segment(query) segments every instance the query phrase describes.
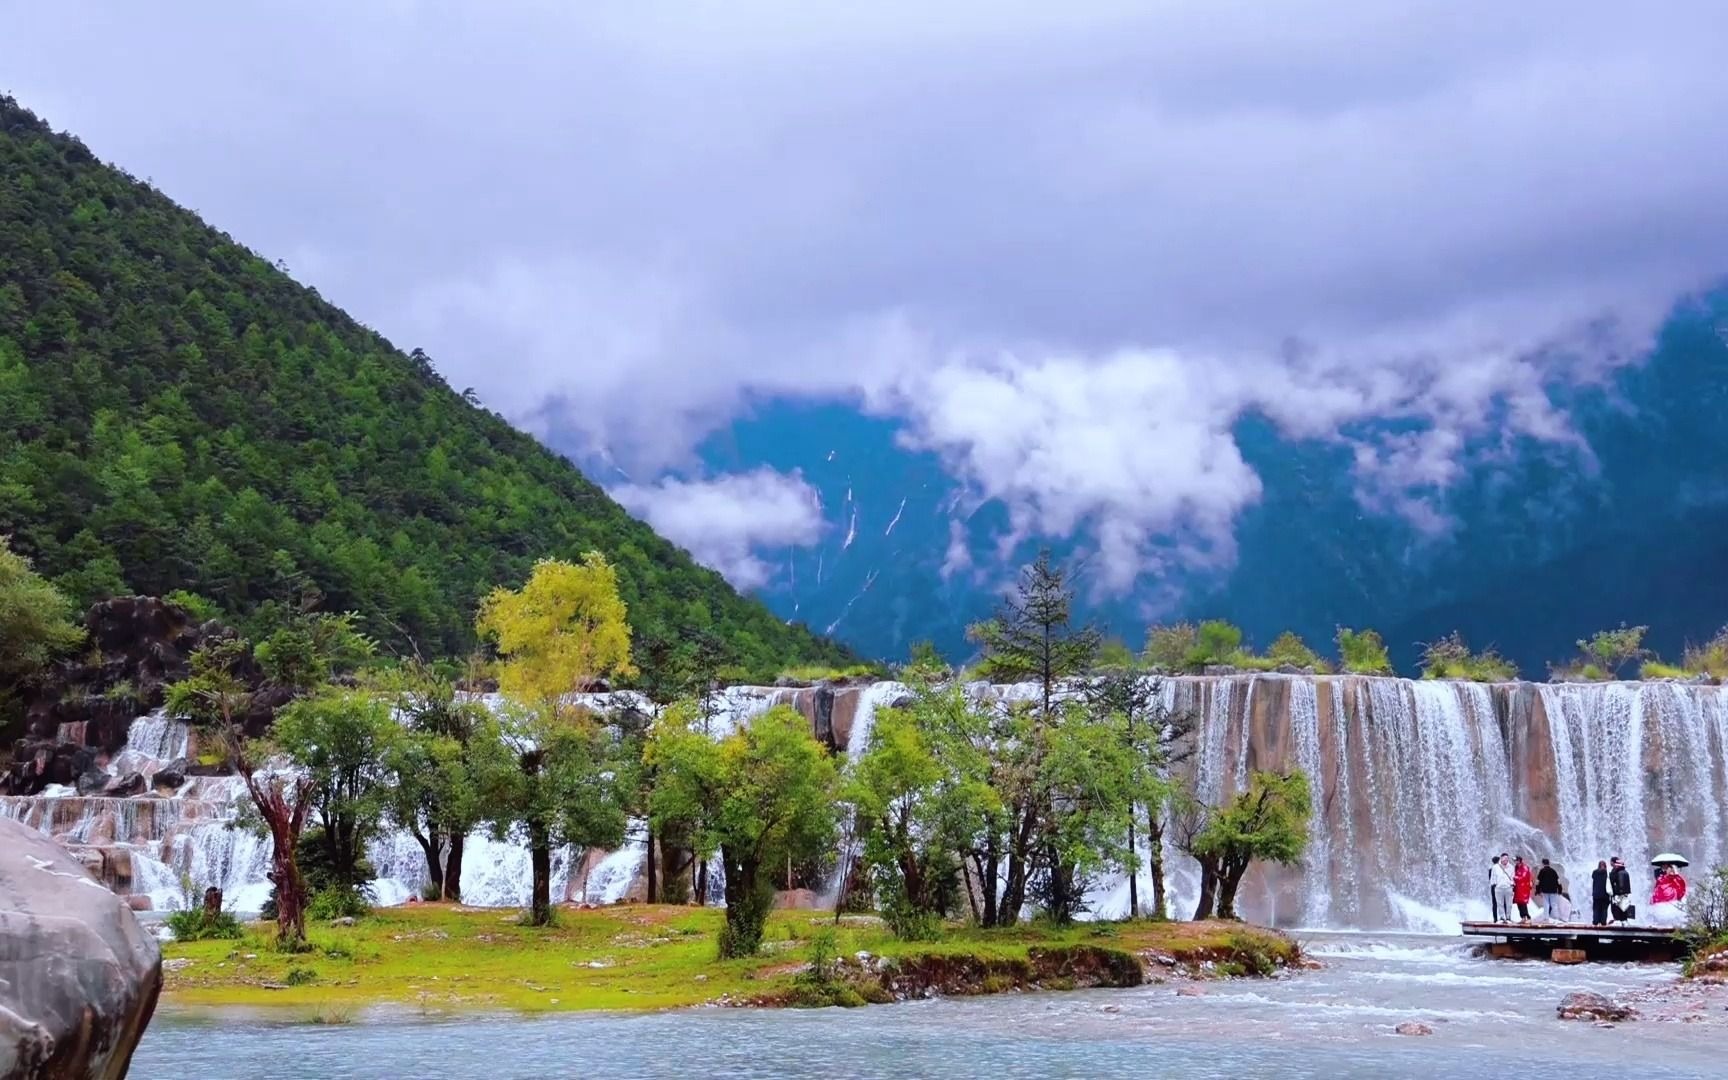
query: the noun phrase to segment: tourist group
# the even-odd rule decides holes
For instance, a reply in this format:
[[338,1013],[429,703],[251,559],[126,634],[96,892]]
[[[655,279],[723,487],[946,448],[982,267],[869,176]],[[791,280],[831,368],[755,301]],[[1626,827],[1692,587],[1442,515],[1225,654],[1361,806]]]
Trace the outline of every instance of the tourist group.
[[[1535,869],[1524,856],[1502,853],[1492,857],[1490,871],[1490,900],[1493,920],[1498,923],[1512,923],[1514,906],[1521,924],[1532,924],[1531,903],[1538,902],[1538,918],[1543,922],[1564,924],[1573,922],[1571,891],[1562,870],[1545,857]],[[1632,901],[1632,875],[1619,855],[1599,862],[1591,875],[1592,925],[1629,924],[1638,919],[1638,908]],[[1653,858],[1654,883],[1643,923],[1649,925],[1675,927],[1685,924],[1686,880],[1679,871],[1689,863],[1678,854],[1664,853]]]

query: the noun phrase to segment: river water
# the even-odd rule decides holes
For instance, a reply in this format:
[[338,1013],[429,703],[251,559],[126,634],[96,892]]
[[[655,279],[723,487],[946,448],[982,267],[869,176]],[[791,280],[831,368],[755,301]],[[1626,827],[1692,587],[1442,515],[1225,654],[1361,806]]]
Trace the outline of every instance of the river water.
[[[381,1012],[335,1028],[278,1019],[161,1010],[137,1052],[133,1075],[143,1077],[419,1078],[664,1077],[1020,1077],[1171,1076],[1196,1077],[1469,1077],[1527,1073],[1552,1078],[1622,1075],[1659,1061],[1665,1080],[1728,1075],[1721,1025],[1640,1020],[1610,1028],[1555,1019],[1555,1006],[1568,991],[1585,989],[1622,996],[1675,978],[1670,965],[1560,965],[1477,959],[1458,938],[1338,934],[1310,936],[1306,947],[1327,966],[1280,979],[1204,983],[1204,997],[1179,996],[1173,986],[923,1001],[848,1010],[771,1011],[710,1008],[642,1015],[586,1014],[446,1018]],[[1392,1029],[1407,1019],[1430,1024],[1433,1036],[1398,1036]]]

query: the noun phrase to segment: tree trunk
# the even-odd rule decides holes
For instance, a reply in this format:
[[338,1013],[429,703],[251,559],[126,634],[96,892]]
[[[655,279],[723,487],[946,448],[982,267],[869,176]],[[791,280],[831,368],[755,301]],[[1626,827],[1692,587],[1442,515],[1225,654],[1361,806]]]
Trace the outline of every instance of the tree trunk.
[[997,918],[997,926],[1012,926],[1018,922],[1025,900],[1032,837],[1038,821],[1036,803],[1029,803],[1017,814],[1015,835],[1011,835],[1007,879],[1004,886]]
[[647,872],[646,889],[646,902],[651,904],[657,902],[658,896],[658,869],[655,848],[656,840],[652,826],[647,827],[646,846],[646,868]]
[[693,902],[699,906],[705,906],[707,901],[707,860],[693,854]]
[[1218,917],[1222,919],[1238,919],[1235,905],[1238,888],[1248,866],[1247,860],[1239,863],[1226,864],[1221,877],[1221,882],[1218,892]]
[[1168,918],[1163,842],[1163,825],[1157,808],[1148,808],[1148,831],[1149,865],[1152,889],[1152,905],[1157,919]]
[[1129,815],[1128,828],[1128,848],[1130,853],[1132,868],[1129,878],[1130,917],[1137,920],[1140,916],[1138,893],[1138,878],[1137,851],[1135,847],[1135,833],[1131,806]]
[[461,899],[461,881],[465,840],[465,834],[452,832],[449,837],[444,873],[442,877],[442,896],[444,900],[454,903],[459,903]]
[[543,822],[531,819],[528,823],[528,829],[532,874],[532,887],[530,923],[535,926],[547,926],[551,919],[550,882],[550,846],[548,830]]
[[444,872],[440,857],[442,844],[440,835],[436,829],[430,829],[423,832],[416,824],[410,824],[409,832],[422,849],[427,865],[429,877],[432,887],[431,891],[434,896],[442,896],[443,888]]
[[997,908],[1000,862],[997,838],[992,834],[986,847],[984,872],[982,876],[981,888],[983,895],[984,927],[993,927],[997,925]]
[[1202,872],[1199,898],[1194,917],[1196,921],[1210,918],[1214,915],[1216,894],[1218,883],[1216,867],[1210,860],[1202,859],[1200,863]]
[[291,797],[281,779],[258,782],[252,765],[238,754],[238,764],[252,798],[272,836],[271,870],[268,876],[276,888],[278,934],[277,947],[285,951],[302,951],[305,946],[304,910],[306,890],[297,865],[296,849],[310,804],[311,781],[305,777],[294,781]]

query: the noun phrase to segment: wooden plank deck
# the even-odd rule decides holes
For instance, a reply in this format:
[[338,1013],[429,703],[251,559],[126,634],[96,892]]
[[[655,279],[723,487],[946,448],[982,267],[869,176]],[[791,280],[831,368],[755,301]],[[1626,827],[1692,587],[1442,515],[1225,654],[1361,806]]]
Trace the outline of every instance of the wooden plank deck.
[[1605,926],[1570,923],[1498,923],[1483,921],[1471,921],[1462,923],[1465,936],[1503,937],[1509,939],[1540,939],[1590,937],[1608,940],[1666,942],[1671,941],[1678,933],[1677,929],[1633,924],[1612,924]]
[[1532,923],[1528,925],[1473,921],[1463,923],[1462,932],[1467,936],[1493,939],[1488,948],[1489,955],[1502,958],[1544,956],[1562,963],[1576,963],[1598,959],[1660,962],[1675,960],[1684,955],[1687,947],[1674,928],[1616,924],[1608,926],[1568,923]]

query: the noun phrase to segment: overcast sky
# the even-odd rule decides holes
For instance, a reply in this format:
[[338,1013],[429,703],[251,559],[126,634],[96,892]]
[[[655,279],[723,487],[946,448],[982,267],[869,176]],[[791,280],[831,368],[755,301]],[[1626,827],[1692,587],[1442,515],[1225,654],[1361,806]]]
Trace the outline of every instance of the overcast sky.
[[[1434,502],[1468,465],[1462,448],[1485,435],[1577,442],[1543,387],[1599,379],[1638,359],[1665,308],[1728,271],[1728,24],[1718,3],[1192,0],[818,4],[800,0],[600,4],[538,0],[155,4],[1,0],[0,88],[291,271],[530,430],[559,432],[572,452],[609,452],[636,480],[619,497],[747,585],[766,571],[753,551],[812,540],[823,526],[797,475],[703,476],[689,452],[761,396],[849,399],[900,424],[904,443],[937,452],[974,500],[1001,499],[1018,535],[1083,533],[1120,589],[1163,557],[1227,564],[1233,519],[1260,491],[1229,434],[1239,415],[1260,409],[1293,437],[1331,439],[1365,417],[1406,418],[1397,435],[1355,436],[1356,482],[1364,504],[1440,529]],[[1483,427],[1491,403],[1509,406],[1494,433]]]

